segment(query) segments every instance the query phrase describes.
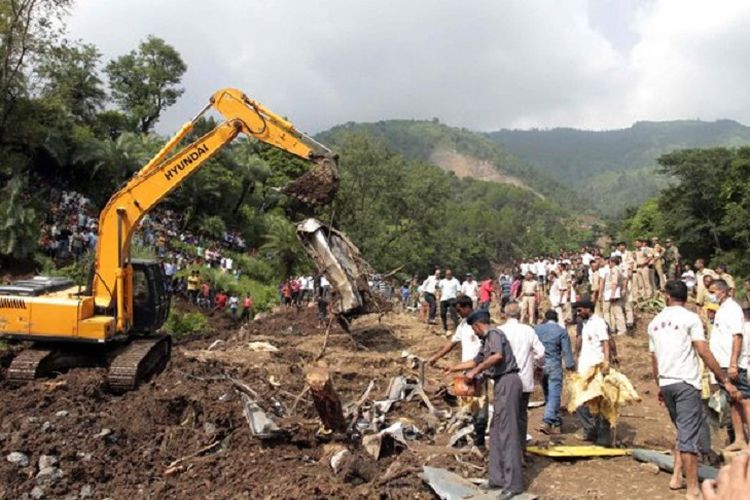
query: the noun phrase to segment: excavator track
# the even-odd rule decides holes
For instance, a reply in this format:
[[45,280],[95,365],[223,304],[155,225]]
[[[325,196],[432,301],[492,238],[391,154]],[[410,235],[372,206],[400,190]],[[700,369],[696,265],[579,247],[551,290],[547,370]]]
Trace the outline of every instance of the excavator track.
[[30,348],[21,352],[14,358],[9,367],[7,373],[7,380],[14,384],[22,384],[33,380],[37,377],[42,376],[47,373],[46,366],[49,357],[53,354],[53,350],[49,349]]
[[166,366],[171,354],[171,336],[166,335],[157,337],[137,339],[129,343],[110,363],[108,375],[108,385],[113,392],[124,392],[135,389],[140,382],[146,379],[151,375],[159,372]]

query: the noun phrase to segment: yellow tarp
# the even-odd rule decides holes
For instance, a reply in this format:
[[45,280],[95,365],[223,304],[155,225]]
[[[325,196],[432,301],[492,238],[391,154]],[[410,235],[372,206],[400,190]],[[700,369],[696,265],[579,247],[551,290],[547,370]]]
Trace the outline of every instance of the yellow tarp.
[[626,449],[610,448],[592,445],[590,446],[557,446],[545,447],[531,446],[527,447],[528,452],[538,455],[554,458],[578,458],[597,457],[620,456],[630,455],[630,450]]
[[601,373],[601,365],[596,365],[584,374],[573,373],[569,375],[567,380],[568,400],[568,409],[571,413],[586,403],[593,414],[602,414],[614,427],[617,423],[620,416],[620,409],[624,406],[641,400],[633,385],[625,375],[611,368],[606,376]]

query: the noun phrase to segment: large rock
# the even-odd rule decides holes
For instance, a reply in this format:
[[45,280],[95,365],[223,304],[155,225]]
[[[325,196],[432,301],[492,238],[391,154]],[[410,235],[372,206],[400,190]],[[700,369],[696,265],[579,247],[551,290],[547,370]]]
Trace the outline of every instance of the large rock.
[[29,458],[26,454],[19,452],[11,452],[6,456],[6,460],[9,462],[19,466],[20,467],[25,467],[29,465]]
[[52,455],[40,455],[38,462],[38,466],[40,470],[47,468],[53,467],[57,465],[59,461],[57,457]]
[[63,471],[59,468],[55,467],[46,467],[41,469],[36,476],[37,485],[50,485],[55,483],[59,481],[64,475]]

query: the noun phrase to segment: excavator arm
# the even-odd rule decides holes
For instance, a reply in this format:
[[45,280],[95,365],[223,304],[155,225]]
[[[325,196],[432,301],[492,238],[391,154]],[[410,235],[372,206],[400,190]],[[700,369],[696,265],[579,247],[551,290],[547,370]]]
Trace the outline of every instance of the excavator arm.
[[[331,201],[338,185],[336,158],[328,149],[296,130],[291,123],[234,89],[225,89],[215,93],[206,107],[192,120],[183,126],[157,154],[154,158],[129,180],[109,201],[101,213],[99,221],[99,238],[97,246],[92,291],[97,309],[116,313],[116,332],[127,332],[133,321],[133,297],[132,268],[129,263],[132,236],[142,217],[222,148],[242,133],[315,163],[317,167],[279,190],[311,204],[325,204]],[[213,129],[176,153],[171,153],[190,132],[199,118],[212,107],[226,119]]]

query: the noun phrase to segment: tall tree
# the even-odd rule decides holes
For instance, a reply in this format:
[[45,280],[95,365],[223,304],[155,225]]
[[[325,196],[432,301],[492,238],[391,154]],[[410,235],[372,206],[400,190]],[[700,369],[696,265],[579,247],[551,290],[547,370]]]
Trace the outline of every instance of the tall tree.
[[0,3],[0,144],[3,143],[5,128],[19,98],[27,94],[28,87],[26,78],[31,61],[56,34],[54,27],[64,14],[72,0],[5,0]]
[[94,45],[77,43],[65,40],[60,44],[49,47],[41,56],[35,71],[42,81],[41,96],[60,105],[78,121],[85,123],[92,123],[96,117],[98,111],[102,108],[106,94],[102,87],[102,82],[97,73],[97,69],[101,55]]
[[137,49],[108,63],[106,69],[113,98],[131,118],[141,132],[147,132],[151,130],[164,110],[173,104],[184,93],[184,88],[180,87],[181,78],[187,68],[179,53],[162,39],[150,35]]

